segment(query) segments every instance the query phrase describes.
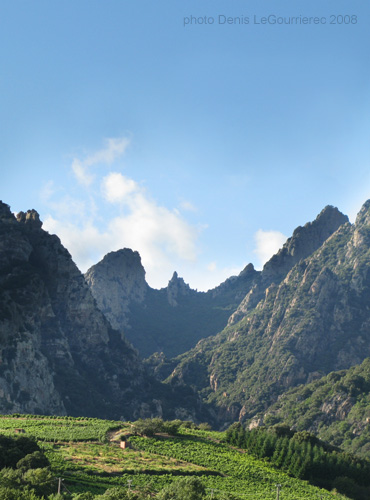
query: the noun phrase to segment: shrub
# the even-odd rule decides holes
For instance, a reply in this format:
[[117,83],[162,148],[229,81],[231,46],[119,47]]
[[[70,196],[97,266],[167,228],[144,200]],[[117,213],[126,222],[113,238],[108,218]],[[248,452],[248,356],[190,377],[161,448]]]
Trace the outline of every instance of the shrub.
[[16,465],[17,468],[24,470],[40,468],[48,467],[50,464],[48,460],[44,454],[40,451],[36,451],[27,455],[23,458],[18,461]]
[[168,486],[163,489],[157,496],[157,500],[199,500],[205,496],[205,489],[202,483],[198,478],[192,477],[188,477],[172,483]]

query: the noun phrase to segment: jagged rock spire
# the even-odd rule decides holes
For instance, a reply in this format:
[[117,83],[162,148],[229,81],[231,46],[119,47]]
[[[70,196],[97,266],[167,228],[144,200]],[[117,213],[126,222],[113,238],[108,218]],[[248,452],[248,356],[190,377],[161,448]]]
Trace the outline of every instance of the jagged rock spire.
[[33,228],[41,228],[42,226],[42,221],[41,221],[38,213],[36,210],[32,209],[33,210],[28,210],[26,213],[22,211],[17,214],[17,221],[26,225],[28,225],[32,227]]

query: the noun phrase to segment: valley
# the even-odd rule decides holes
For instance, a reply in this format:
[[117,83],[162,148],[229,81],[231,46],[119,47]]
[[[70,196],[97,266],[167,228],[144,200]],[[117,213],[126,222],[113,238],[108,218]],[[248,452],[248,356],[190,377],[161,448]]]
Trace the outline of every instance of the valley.
[[[175,478],[201,477],[204,496],[211,491],[247,499],[250,487],[254,498],[265,498],[276,493],[272,484],[284,484],[285,498],[297,498],[292,490],[301,491],[301,498],[312,498],[311,485],[287,486],[293,473],[287,465],[277,472],[267,456],[254,456],[253,468],[246,460],[246,452],[233,450],[224,440],[226,429],[237,424],[247,431],[272,429],[280,425],[294,433],[305,432],[363,460],[370,458],[370,374],[370,201],[365,202],[353,225],[336,207],[324,207],[315,220],[297,228],[276,255],[271,258],[259,272],[249,263],[241,272],[208,292],[193,291],[175,271],[167,287],[155,291],[147,284],[139,253],[127,248],[108,254],[83,276],[57,236],[45,232],[35,209],[15,216],[4,202],[0,204],[0,385],[1,434],[14,434],[15,424],[40,442],[55,474],[70,482],[72,490],[102,495],[104,488],[136,481],[139,489],[150,483],[160,496]],[[148,419],[177,422],[177,435],[153,430],[150,436],[129,436],[130,447],[123,451],[111,433],[132,434],[129,422],[142,422]],[[356,500],[366,498],[367,484],[356,485]],[[347,495],[351,478],[339,481],[337,487]],[[336,489],[335,476],[328,490]],[[127,458],[122,465],[122,452]]]

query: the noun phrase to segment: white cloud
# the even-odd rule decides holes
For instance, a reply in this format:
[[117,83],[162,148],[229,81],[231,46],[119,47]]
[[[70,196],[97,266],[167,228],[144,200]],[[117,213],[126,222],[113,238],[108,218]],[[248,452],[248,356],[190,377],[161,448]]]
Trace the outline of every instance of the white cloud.
[[71,254],[74,261],[83,273],[90,267],[95,264],[107,253],[111,251],[109,234],[100,232],[98,228],[90,221],[85,221],[82,225],[75,222],[70,222],[61,214],[62,217],[56,218],[49,216],[43,221],[43,228],[53,234],[57,234],[63,244]]
[[259,229],[254,235],[256,246],[254,252],[257,256],[260,262],[261,268],[265,262],[266,262],[281,248],[287,239],[285,235],[278,231],[266,231]]
[[212,272],[216,271],[217,267],[217,265],[215,261],[214,261],[210,263],[209,263],[207,267],[207,270],[211,272]]
[[[147,196],[144,190],[135,185],[135,189],[126,192],[125,198],[121,199],[124,203],[128,213],[114,218],[109,225],[109,229],[112,234],[117,234],[121,240],[125,241],[127,245],[139,249],[143,259],[153,267],[159,267],[171,256],[186,260],[196,260],[196,246],[195,241],[199,231],[188,223],[177,213],[157,204]],[[126,186],[127,180],[123,180]]]
[[100,163],[111,164],[126,151],[127,148],[130,143],[129,139],[125,137],[120,138],[110,138],[106,140],[107,145],[104,149],[100,150],[89,156],[85,159],[84,163],[88,166]]
[[136,192],[139,192],[139,187],[137,183],[133,180],[126,177],[119,173],[113,172],[106,176],[103,180],[102,185],[102,189],[105,199],[111,203],[122,203],[128,201],[128,196],[132,195]]
[[89,155],[83,160],[76,158],[73,159],[72,164],[72,170],[78,182],[85,187],[90,186],[96,177],[90,172],[90,167],[91,167],[97,164],[103,164],[110,165],[125,152],[130,142],[129,138],[123,137],[121,138],[110,138],[106,140],[106,147]]

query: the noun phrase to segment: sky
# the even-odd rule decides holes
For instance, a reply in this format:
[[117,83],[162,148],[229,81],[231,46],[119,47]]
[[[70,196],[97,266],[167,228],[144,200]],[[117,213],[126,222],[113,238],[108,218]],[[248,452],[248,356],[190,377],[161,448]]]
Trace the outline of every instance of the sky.
[[58,235],[83,273],[107,253],[124,247],[139,251],[149,284],[156,289],[166,286],[175,270],[194,289],[206,290],[239,273],[251,261],[258,270],[283,244],[297,226],[313,220],[326,205],[335,205],[353,221],[362,204],[370,197],[370,3],[362,0],[256,0],[4,0],[0,1],[0,198],[15,212],[37,209],[45,230]]

